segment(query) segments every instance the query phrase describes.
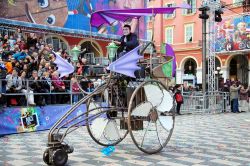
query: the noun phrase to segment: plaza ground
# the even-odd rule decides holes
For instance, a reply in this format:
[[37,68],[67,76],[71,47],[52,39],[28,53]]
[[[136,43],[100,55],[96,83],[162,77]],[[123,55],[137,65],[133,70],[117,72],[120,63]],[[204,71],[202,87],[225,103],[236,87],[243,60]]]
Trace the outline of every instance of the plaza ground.
[[[175,128],[171,140],[161,153],[150,155],[145,154],[137,149],[129,135],[127,136],[125,140],[115,147],[115,151],[110,156],[106,156],[101,153],[102,147],[96,144],[89,136],[85,127],[79,129],[68,136],[65,141],[74,146],[75,150],[72,154],[69,154],[68,166],[79,166],[102,165],[116,166],[121,165],[163,165],[180,166],[187,165],[200,166],[204,165],[219,166],[225,166],[229,165],[236,166],[250,166],[250,112],[235,114],[231,113],[219,114],[185,115],[177,116],[176,119]],[[32,166],[45,165],[42,159],[42,155],[46,147],[46,144],[48,131],[42,131],[44,132],[29,133],[10,135],[0,138],[0,165],[5,166]]]

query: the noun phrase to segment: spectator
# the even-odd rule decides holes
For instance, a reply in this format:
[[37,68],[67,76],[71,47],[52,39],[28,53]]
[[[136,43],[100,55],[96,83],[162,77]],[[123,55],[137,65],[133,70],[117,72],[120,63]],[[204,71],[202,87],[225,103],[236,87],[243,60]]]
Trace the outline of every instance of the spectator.
[[38,42],[36,34],[32,33],[31,32],[27,38],[27,48],[30,49],[30,47],[33,51],[36,47],[36,43]]
[[[22,84],[21,78],[19,77],[16,69],[13,69],[12,74],[10,74],[6,76],[7,82],[6,92],[9,93],[19,93],[21,92]],[[14,106],[18,104],[18,102],[17,102],[20,96],[10,96],[10,101],[8,96],[7,102],[8,101],[10,105],[14,105]]]
[[238,87],[237,87],[235,82],[234,81],[230,87],[230,96],[231,102],[233,106],[232,107],[232,112],[235,113],[239,112],[239,107],[238,100],[239,96],[238,92],[241,87],[241,85]]
[[[42,93],[41,90],[42,88],[40,80],[38,76],[38,72],[35,70],[33,70],[32,75],[29,80],[30,87],[33,91],[35,93]],[[35,102],[36,104],[41,106],[45,105],[45,100],[42,95],[35,95]]]
[[182,88],[180,84],[179,86],[177,86],[175,94],[175,98],[177,105],[176,110],[178,115],[181,115],[180,111],[181,105],[182,103],[183,105],[183,97],[181,91]]
[[23,71],[21,73],[20,79],[21,77],[22,83],[22,87],[21,92],[24,93],[27,101],[28,105],[34,106],[36,105],[34,101],[34,96],[33,91],[29,88],[27,84],[28,82],[27,78],[26,77],[26,73],[27,72]]
[[75,103],[79,101],[79,94],[78,94],[80,91],[80,89],[78,85],[77,80],[74,76],[71,80],[72,89],[73,95],[73,103]]
[[38,73],[38,77],[42,77],[44,72],[45,72],[45,68],[44,70],[43,65],[40,64],[39,66]]
[[239,103],[239,112],[246,112],[248,109],[248,95],[249,87],[248,89],[247,85],[243,85],[245,86],[241,86],[240,91],[239,100],[240,98]]
[[1,58],[0,60],[0,107],[6,107],[6,99],[5,95],[6,91],[6,79],[5,81],[6,77],[6,71],[5,67],[3,63],[1,63]]
[[10,47],[10,51],[11,49],[12,51],[16,48],[14,47],[16,42],[16,41],[11,34],[9,41],[8,39]]
[[[59,75],[57,71],[55,71],[54,73],[53,71],[52,78],[52,85],[54,86],[55,90],[55,92],[62,93],[64,93],[66,91],[64,82],[59,78]],[[63,104],[63,95],[61,94],[57,94],[56,97],[57,103],[59,104]]]
[[27,50],[23,50],[20,52],[18,52],[13,55],[13,57],[17,60],[25,59],[27,55],[27,51],[29,50],[25,49]]
[[46,93],[50,95],[43,95],[45,99],[45,103],[49,105],[50,104],[52,103],[55,104],[55,95],[51,95],[50,92],[54,90],[54,88],[51,83],[51,78],[49,76],[49,72],[45,71],[43,74],[42,78],[41,76],[42,91],[41,89],[42,93]]
[[14,36],[15,39],[20,40],[20,41],[24,39],[23,34],[20,28],[18,28],[15,33]]
[[22,86],[22,82],[20,77],[19,77],[16,69],[13,69],[12,73],[11,75],[7,75],[6,80],[7,78],[7,86],[6,91],[11,92],[9,93],[19,92],[21,90]]
[[79,61],[77,64],[77,75],[82,75],[83,73],[83,66]]

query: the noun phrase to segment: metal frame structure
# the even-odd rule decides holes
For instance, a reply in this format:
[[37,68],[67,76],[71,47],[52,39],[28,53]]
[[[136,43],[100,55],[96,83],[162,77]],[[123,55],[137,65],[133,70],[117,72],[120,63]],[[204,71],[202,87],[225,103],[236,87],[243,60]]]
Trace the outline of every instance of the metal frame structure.
[[[208,47],[206,50],[206,58],[208,61],[208,74],[207,79],[208,87],[207,91],[212,93],[216,91],[216,79],[214,71],[215,71],[215,39],[216,35],[215,20],[215,11],[221,8],[221,5],[220,0],[203,0],[202,5],[205,7],[209,7],[209,19],[207,27],[208,27],[207,35],[207,39],[206,44]],[[204,72],[203,74],[205,74]]]

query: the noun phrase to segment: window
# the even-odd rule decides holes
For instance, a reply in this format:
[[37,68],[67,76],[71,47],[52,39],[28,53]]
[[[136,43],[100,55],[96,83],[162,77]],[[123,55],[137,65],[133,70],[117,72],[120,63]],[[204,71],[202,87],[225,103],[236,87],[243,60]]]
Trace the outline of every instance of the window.
[[188,24],[184,25],[185,27],[185,43],[189,43],[193,41],[193,33],[194,25],[192,24]]
[[233,0],[233,5],[236,6],[242,6],[244,0]]
[[165,30],[165,43],[172,44],[173,44],[173,31],[174,27],[166,27]]
[[58,49],[63,49],[67,50],[68,47],[67,46],[66,42],[59,38],[54,36],[50,36],[46,38],[46,42],[47,44],[51,44],[53,45],[53,49],[56,51],[60,50]]
[[[151,16],[145,16],[145,20],[147,25],[149,25],[147,24],[153,20],[153,17]],[[152,8],[152,6],[147,6],[147,8]]]
[[[173,14],[164,14],[164,18],[167,19],[174,18],[175,16],[175,10]],[[171,7],[175,6],[175,4],[166,4],[165,7]]]
[[184,3],[186,3],[190,5],[191,7],[191,9],[183,9],[182,12],[183,10],[183,15],[187,15],[196,13],[196,0],[184,0]]
[[152,31],[153,30],[149,29],[148,28],[147,33],[146,35],[148,36],[146,36],[147,40],[151,40],[152,38]]

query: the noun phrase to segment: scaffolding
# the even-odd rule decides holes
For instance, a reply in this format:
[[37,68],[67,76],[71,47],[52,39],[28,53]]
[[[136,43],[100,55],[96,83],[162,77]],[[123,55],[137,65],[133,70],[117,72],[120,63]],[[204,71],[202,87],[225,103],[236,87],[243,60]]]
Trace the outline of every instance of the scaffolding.
[[[207,7],[209,8],[208,12],[209,18],[207,26],[206,39],[206,45],[208,46],[206,50],[206,58],[208,61],[208,67],[207,65],[208,70],[207,81],[208,87],[207,92],[212,93],[213,93],[217,90],[216,88],[216,84],[215,67],[215,41],[217,29],[216,30],[215,19],[215,12],[222,7],[221,6],[220,0],[203,0],[202,5],[203,7]],[[204,72],[203,74],[205,74]]]

